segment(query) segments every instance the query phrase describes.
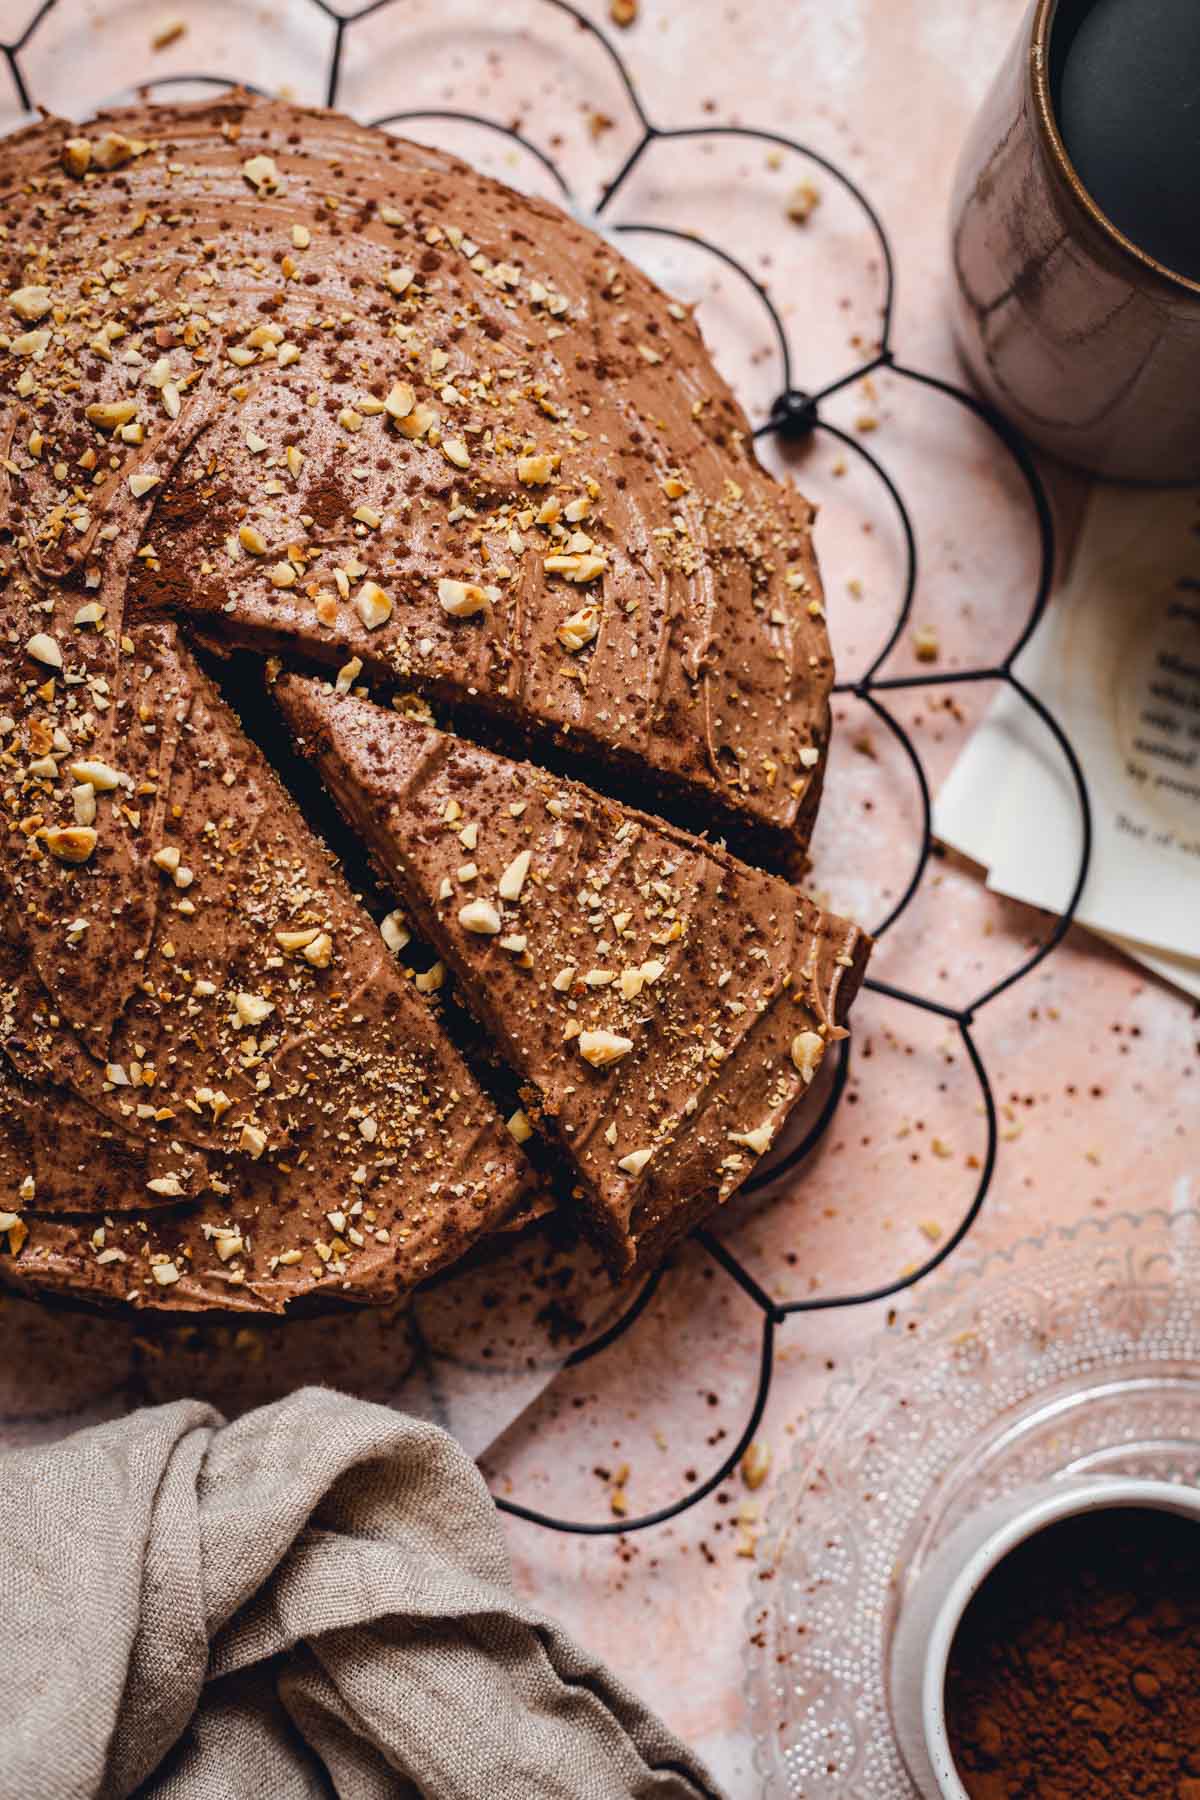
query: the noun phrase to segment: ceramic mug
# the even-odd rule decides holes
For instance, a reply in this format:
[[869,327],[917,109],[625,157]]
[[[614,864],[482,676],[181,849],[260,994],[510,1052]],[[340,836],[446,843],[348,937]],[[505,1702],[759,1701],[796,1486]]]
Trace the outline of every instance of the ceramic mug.
[[964,147],[955,182],[951,214],[955,325],[964,359],[981,389],[1031,441],[1062,458],[1113,478],[1162,483],[1200,481],[1200,283],[1168,268],[1118,230],[1086,191],[1067,153],[1054,112],[1052,55],[1056,29],[1065,32],[1078,17],[1083,0],[1035,0]]
[[1012,1551],[1042,1530],[1066,1519],[1099,1510],[1127,1508],[1167,1511],[1193,1520],[1200,1531],[1200,1490],[1149,1479],[1089,1476],[1051,1481],[1006,1495],[964,1520],[930,1558],[901,1604],[890,1657],[890,1699],[896,1734],[907,1769],[922,1800],[970,1800],[955,1768],[950,1748],[944,1699],[947,1668],[956,1632],[969,1604],[991,1573]]

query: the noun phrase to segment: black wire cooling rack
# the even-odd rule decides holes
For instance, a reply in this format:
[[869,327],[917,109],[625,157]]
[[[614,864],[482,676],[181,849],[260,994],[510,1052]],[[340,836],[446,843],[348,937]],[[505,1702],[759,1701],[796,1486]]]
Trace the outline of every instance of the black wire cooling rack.
[[[694,232],[658,224],[618,223],[613,230],[675,239],[707,252],[749,285],[766,311],[778,349],[782,377],[778,395],[753,435],[799,442],[820,430],[864,462],[886,491],[897,515],[906,555],[902,599],[893,626],[863,675],[834,688],[863,702],[902,747],[918,787],[921,811],[920,841],[907,885],[886,916],[871,928],[877,940],[895,924],[917,893],[933,847],[929,781],[913,740],[882,698],[891,693],[967,683],[1006,683],[1038,717],[1063,752],[1076,791],[1082,827],[1079,866],[1069,901],[1042,943],[1015,968],[959,1009],[868,975],[864,987],[898,1002],[943,1017],[956,1028],[981,1091],[987,1142],[973,1196],[954,1230],[918,1268],[863,1292],[777,1301],[770,1296],[730,1250],[705,1228],[693,1234],[707,1254],[762,1312],[759,1376],[752,1406],[739,1439],[715,1470],[675,1500],[640,1517],[596,1522],[561,1519],[497,1495],[500,1510],[547,1528],[583,1536],[625,1535],[668,1521],[703,1499],[729,1477],[755,1436],[771,1388],[776,1330],[794,1315],[860,1306],[885,1300],[920,1282],[953,1255],[979,1216],[994,1177],[999,1139],[994,1092],[972,1029],[979,1011],[1031,973],[1059,943],[1073,920],[1091,859],[1092,823],[1086,782],[1074,749],[1052,714],[1013,669],[1045,609],[1055,568],[1054,524],[1044,485],[1024,440],[993,407],[953,383],[904,363],[893,348],[894,258],[885,228],[866,194],[835,162],[789,136],[734,124],[661,128],[649,118],[628,67],[608,36],[569,0],[540,0],[588,34],[614,70],[638,124],[638,138],[601,191],[593,212],[601,216],[652,144],[662,141],[734,138],[798,153],[840,186],[861,209],[878,247],[885,284],[876,352],[812,392],[793,386],[790,346],[783,321],[766,287],[731,252]],[[879,369],[934,391],[965,408],[990,429],[1019,472],[1031,503],[1041,553],[1034,594],[1024,628],[1004,658],[989,666],[895,676],[879,674],[910,620],[918,573],[918,538],[904,499],[884,465],[862,442],[821,415],[821,402]],[[569,206],[576,198],[553,156],[511,124],[466,110],[418,108],[385,114],[367,122],[380,127],[439,120],[488,129],[512,140],[542,165]],[[742,1193],[761,1189],[801,1163],[828,1128],[844,1092],[850,1068],[850,1040],[843,1040],[823,1107],[800,1142],[745,1182]],[[357,24],[388,9],[403,9],[404,0],[374,0],[345,13],[329,0],[302,0],[329,20],[333,35],[325,88],[327,105],[337,105],[347,36]],[[37,106],[21,61],[41,25],[62,0],[43,0],[18,37],[0,46],[20,103],[28,111]],[[661,1270],[648,1279],[630,1306],[607,1330],[572,1352],[564,1366],[578,1366],[607,1348],[643,1314],[659,1288]],[[236,79],[224,74],[192,73],[148,78],[143,91],[182,86],[228,87]]]

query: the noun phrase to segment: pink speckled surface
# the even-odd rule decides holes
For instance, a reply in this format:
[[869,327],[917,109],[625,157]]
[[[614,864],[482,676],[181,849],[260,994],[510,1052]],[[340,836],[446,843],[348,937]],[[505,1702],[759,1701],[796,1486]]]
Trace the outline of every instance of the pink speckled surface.
[[[638,24],[619,36],[652,117],[662,124],[741,121],[789,132],[844,163],[872,197],[894,235],[898,269],[896,349],[917,366],[955,373],[944,308],[946,196],[962,131],[1023,8],[1018,0],[643,0]],[[1079,932],[1044,967],[980,1015],[977,1036],[1003,1106],[1001,1160],[971,1255],[1094,1209],[1199,1203],[1197,1009]],[[873,1284],[920,1260],[966,1200],[983,1136],[978,1091],[946,1024],[868,993],[855,1014],[856,1073],[832,1131],[784,1196],[733,1205],[718,1230],[774,1295]],[[705,1256],[691,1248],[667,1276],[653,1308],[616,1350],[558,1379],[490,1451],[486,1465],[499,1491],[582,1518],[609,1518],[610,1476],[625,1463],[630,1510],[649,1510],[714,1465],[742,1425],[757,1373],[758,1313]],[[746,1596],[756,1565],[736,1553],[742,1485],[734,1481],[675,1523],[629,1540],[565,1538],[509,1522],[518,1584],[610,1661],[698,1748],[736,1796],[755,1791],[741,1694]],[[364,117],[415,105],[491,107],[555,150],[586,192],[632,140],[619,92],[588,40],[528,0],[513,0],[497,30],[481,0],[402,0],[349,36],[342,103]],[[883,379],[870,394],[852,388],[829,409],[848,429],[868,414],[879,422],[869,441],[910,496],[922,539],[917,620],[938,629],[943,668],[992,659],[1015,634],[1030,590],[1034,545],[1019,491],[990,439],[950,404]],[[783,219],[784,196],[811,170],[791,161],[774,170],[757,146],[656,147],[614,209],[614,218],[685,222],[746,253],[786,313],[800,385],[816,385],[857,359],[875,327],[880,286],[858,218],[819,174],[822,205],[803,229]],[[253,6],[64,0],[26,59],[39,98],[80,110],[120,88],[132,69],[208,68],[319,99],[318,59],[329,32],[307,0]],[[815,858],[818,889],[869,922],[906,877],[916,810],[911,772],[855,701],[844,701]],[[1017,961],[1045,920],[987,894],[974,874],[948,860],[933,863],[918,900],[878,950],[874,973],[958,1004]],[[820,441],[793,469],[824,509],[818,540],[842,673],[858,668],[895,603],[900,570],[895,523],[875,486],[835,472],[836,448]],[[779,1331],[776,1377],[762,1434],[780,1463],[833,1368],[867,1348],[886,1323],[881,1308],[792,1320]],[[758,417],[778,380],[762,318],[734,280],[687,254],[649,264],[694,299],[721,361]],[[896,700],[936,782],[950,766],[988,692],[964,687]],[[55,1334],[54,1363],[20,1381],[29,1408],[86,1382],[86,1352]],[[514,181],[531,173],[496,140],[446,133],[444,139]],[[1065,542],[1078,515],[1081,485],[1059,472],[1052,477]],[[152,57],[150,32],[172,13],[190,22],[186,39]],[[614,122],[594,138],[588,116],[598,110]],[[912,667],[907,643],[892,658],[895,672]]]

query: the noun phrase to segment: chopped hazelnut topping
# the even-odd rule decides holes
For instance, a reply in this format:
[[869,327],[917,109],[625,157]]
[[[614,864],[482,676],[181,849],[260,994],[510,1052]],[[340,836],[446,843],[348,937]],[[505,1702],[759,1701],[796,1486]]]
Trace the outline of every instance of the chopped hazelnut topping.
[[786,207],[786,215],[791,222],[802,225],[807,223],[820,203],[821,197],[820,192],[812,182],[805,180],[792,189],[788,196]]
[[255,188],[259,196],[267,196],[279,190],[281,184],[279,172],[273,158],[261,154],[250,158],[242,163],[241,172],[248,183]]
[[556,634],[559,642],[569,651],[577,652],[595,639],[599,631],[600,613],[596,606],[588,605],[572,614],[557,627]]
[[80,177],[86,173],[92,161],[92,146],[89,139],[78,137],[64,141],[62,153],[63,165],[70,174]]
[[146,1183],[148,1190],[162,1197],[169,1198],[178,1198],[183,1197],[186,1191],[178,1176],[173,1174],[153,1178]]
[[771,1454],[769,1446],[762,1441],[756,1439],[751,1442],[743,1456],[740,1467],[744,1484],[753,1491],[761,1487],[767,1478],[771,1462]]
[[602,575],[607,567],[606,559],[601,554],[581,552],[553,554],[544,558],[544,567],[547,573],[559,574],[572,583],[581,584],[589,583]]
[[135,418],[138,410],[137,402],[132,400],[113,402],[99,402],[90,404],[85,407],[85,418],[101,430],[115,431]]
[[238,1027],[260,1025],[275,1011],[274,1005],[262,996],[240,991],[235,997],[235,1021]]
[[811,1084],[824,1053],[825,1045],[824,1040],[814,1031],[802,1031],[793,1038],[791,1046],[791,1057],[806,1086]]
[[514,902],[519,900],[531,865],[532,852],[527,849],[522,851],[510,862],[501,875],[498,884],[498,893],[503,900]]
[[89,783],[96,791],[103,792],[129,785],[129,779],[104,762],[93,760],[83,760],[69,764],[70,775],[79,783]]
[[580,1053],[592,1067],[602,1068],[610,1066],[628,1054],[634,1047],[632,1040],[602,1028],[582,1031],[578,1039]]
[[242,1127],[239,1138],[239,1148],[256,1161],[260,1159],[267,1147],[267,1136],[261,1129],[245,1122]]
[[506,1126],[510,1134],[519,1145],[528,1141],[534,1134],[532,1124],[523,1109],[518,1108],[506,1121]]
[[107,172],[122,166],[145,152],[150,146],[138,140],[132,140],[119,133],[107,132],[91,146],[93,160],[97,168]]
[[96,831],[90,826],[42,828],[37,835],[51,855],[63,863],[78,865],[87,862],[95,850],[98,840]]
[[394,953],[398,953],[404,949],[411,940],[411,934],[404,916],[399,910],[393,910],[382,919],[380,929],[383,940],[388,949]]
[[451,579],[443,578],[438,581],[438,598],[443,610],[454,617],[465,618],[487,610],[500,597],[499,590],[493,587],[486,587]]
[[466,903],[458,912],[458,920],[465,930],[480,935],[496,935],[502,930],[502,922],[501,917],[491,902],[481,898]]
[[277,930],[274,935],[281,948],[290,954],[304,950],[316,940],[319,934],[316,927],[297,930]]
[[60,648],[56,640],[48,634],[39,632],[34,634],[27,642],[26,651],[33,659],[53,668],[61,669],[64,665]]
[[393,415],[396,426],[402,435],[411,440],[416,440],[426,435],[436,421],[436,415],[431,409],[418,403],[408,415],[398,418]]
[[653,1148],[642,1148],[631,1152],[619,1159],[618,1168],[629,1175],[637,1177],[641,1173],[653,1156]]
[[556,456],[546,453],[525,454],[518,459],[517,466],[518,479],[525,485],[531,486],[546,485],[553,479],[558,460]]
[[9,296],[9,305],[17,316],[29,323],[34,323],[51,311],[52,302],[49,289],[43,286],[26,286],[13,291]]
[[728,1136],[730,1141],[750,1149],[756,1156],[764,1154],[772,1142],[773,1130],[770,1124],[765,1123],[744,1133],[729,1132]]
[[354,608],[365,627],[370,630],[378,628],[391,617],[393,605],[390,595],[373,581],[368,580],[363,583],[354,599]]
[[384,403],[385,410],[389,417],[397,421],[408,418],[413,412],[416,405],[416,395],[412,385],[398,380],[390,390]]

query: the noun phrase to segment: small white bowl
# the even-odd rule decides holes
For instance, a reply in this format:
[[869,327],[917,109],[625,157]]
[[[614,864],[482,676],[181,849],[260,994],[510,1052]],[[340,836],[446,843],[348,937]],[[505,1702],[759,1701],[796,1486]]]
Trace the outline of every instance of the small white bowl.
[[1045,1528],[1073,1516],[1117,1508],[1159,1509],[1200,1522],[1200,1490],[1158,1481],[1116,1477],[1083,1477],[1055,1481],[1014,1492],[978,1511],[959,1525],[936,1551],[902,1601],[892,1646],[890,1673],[892,1712],[898,1741],[911,1778],[923,1800],[970,1800],[952,1760],[945,1718],[944,1691],[950,1650],[966,1607],[994,1568],[1014,1549]]

